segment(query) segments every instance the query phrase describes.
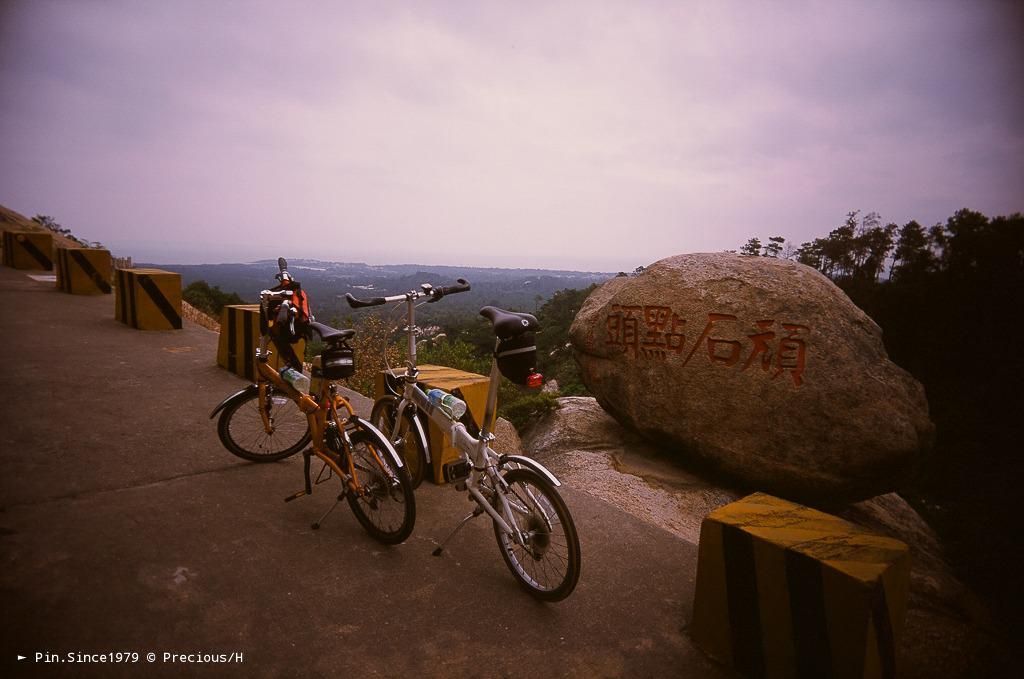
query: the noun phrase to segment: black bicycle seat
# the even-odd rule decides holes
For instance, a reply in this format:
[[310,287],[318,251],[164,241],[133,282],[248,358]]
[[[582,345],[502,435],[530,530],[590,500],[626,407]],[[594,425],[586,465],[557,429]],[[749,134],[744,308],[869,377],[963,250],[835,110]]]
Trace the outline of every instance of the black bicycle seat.
[[313,330],[319,334],[322,340],[326,342],[346,340],[355,335],[355,330],[350,329],[340,330],[312,320],[309,325]]
[[493,306],[486,306],[479,310],[479,314],[492,322],[494,333],[502,340],[518,336],[528,331],[532,332],[540,330],[540,325],[536,318],[531,314],[507,311]]

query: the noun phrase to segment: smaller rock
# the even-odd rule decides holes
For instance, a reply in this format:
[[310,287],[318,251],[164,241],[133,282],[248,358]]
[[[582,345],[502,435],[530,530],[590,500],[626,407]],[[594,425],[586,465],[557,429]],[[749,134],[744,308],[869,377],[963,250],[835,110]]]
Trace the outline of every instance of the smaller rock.
[[524,453],[542,462],[566,485],[576,487],[619,507],[637,517],[659,526],[693,543],[698,542],[701,522],[706,514],[738,497],[738,492],[717,487],[684,469],[636,433],[625,428],[601,408],[592,397],[563,397],[558,399],[559,408],[532,423],[523,434]]
[[519,455],[523,454],[522,442],[518,433],[513,425],[507,420],[500,417],[496,419],[494,428],[495,440],[491,445],[492,449],[499,454],[512,455]]

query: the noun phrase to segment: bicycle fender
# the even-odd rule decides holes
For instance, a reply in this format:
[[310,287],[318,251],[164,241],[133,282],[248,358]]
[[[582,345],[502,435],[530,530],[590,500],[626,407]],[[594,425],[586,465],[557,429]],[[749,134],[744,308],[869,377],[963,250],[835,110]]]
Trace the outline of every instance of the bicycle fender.
[[213,419],[217,414],[236,400],[247,396],[251,393],[258,391],[258,385],[254,383],[243,389],[225,398],[210,414],[209,419]]
[[387,436],[385,436],[375,427],[368,421],[352,414],[349,419],[350,422],[371,432],[376,434],[385,445],[385,450],[397,468],[404,468],[404,464],[401,458],[394,449]]
[[559,487],[561,484],[555,476],[546,468],[540,463],[528,457],[516,455],[502,455],[499,459],[500,464],[511,462],[524,466],[539,474],[555,487]]

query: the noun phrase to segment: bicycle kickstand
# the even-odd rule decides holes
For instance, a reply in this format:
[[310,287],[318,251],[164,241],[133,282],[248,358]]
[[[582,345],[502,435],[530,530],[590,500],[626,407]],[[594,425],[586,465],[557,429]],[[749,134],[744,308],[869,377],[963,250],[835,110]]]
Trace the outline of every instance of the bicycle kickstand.
[[466,516],[452,531],[432,553],[433,556],[440,556],[448,542],[472,519],[482,514],[484,511],[481,507],[477,506],[470,515]]
[[311,526],[312,529],[315,530],[319,529],[322,523],[327,517],[337,506],[341,500],[346,496],[344,492],[337,496],[336,500],[326,512],[315,522]]
[[304,468],[305,488],[285,498],[284,502],[290,502],[298,498],[311,494],[312,492],[310,477],[310,464],[312,453],[311,449],[303,450]]

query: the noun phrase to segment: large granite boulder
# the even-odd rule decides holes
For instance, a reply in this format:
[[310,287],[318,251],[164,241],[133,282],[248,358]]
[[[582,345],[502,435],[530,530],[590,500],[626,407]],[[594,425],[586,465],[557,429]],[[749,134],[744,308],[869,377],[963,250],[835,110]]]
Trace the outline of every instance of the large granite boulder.
[[827,278],[811,268],[788,260],[715,253],[674,256],[657,262],[639,276],[614,278],[590,294],[569,331],[585,385],[618,421],[675,452],[679,458],[724,473],[745,486],[801,500],[843,502],[874,496],[894,489],[930,444],[933,433],[922,386],[887,358],[879,327]]

